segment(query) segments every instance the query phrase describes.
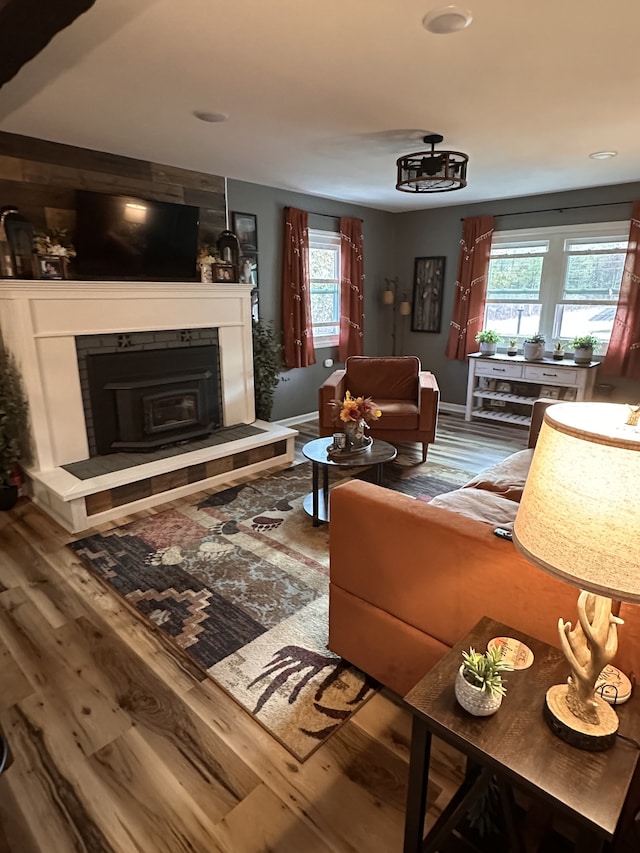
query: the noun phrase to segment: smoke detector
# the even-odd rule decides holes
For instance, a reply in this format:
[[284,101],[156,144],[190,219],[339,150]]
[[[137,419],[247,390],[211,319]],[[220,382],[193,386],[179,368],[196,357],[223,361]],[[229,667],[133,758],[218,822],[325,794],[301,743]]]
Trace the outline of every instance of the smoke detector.
[[436,34],[449,34],[465,29],[472,21],[472,15],[470,11],[463,9],[454,5],[450,5],[431,10],[425,15],[422,22],[424,27],[430,32]]

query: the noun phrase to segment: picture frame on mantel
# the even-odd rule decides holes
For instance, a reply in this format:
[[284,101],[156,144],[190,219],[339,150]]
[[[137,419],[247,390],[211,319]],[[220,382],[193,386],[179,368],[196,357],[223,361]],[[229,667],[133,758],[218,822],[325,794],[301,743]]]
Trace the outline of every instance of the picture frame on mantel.
[[237,272],[234,264],[226,262],[217,262],[212,265],[212,278],[214,283],[231,283],[237,281]]
[[253,214],[233,211],[231,214],[232,220],[232,230],[238,239],[242,256],[254,254],[258,251],[257,230],[257,215]]
[[415,257],[414,266],[413,293],[411,316],[411,330],[416,332],[439,333],[441,329],[442,304],[445,264],[446,256],[436,256],[432,257]]
[[40,278],[44,280],[62,280],[66,279],[66,260],[63,256],[55,255],[43,255],[38,257],[38,269]]

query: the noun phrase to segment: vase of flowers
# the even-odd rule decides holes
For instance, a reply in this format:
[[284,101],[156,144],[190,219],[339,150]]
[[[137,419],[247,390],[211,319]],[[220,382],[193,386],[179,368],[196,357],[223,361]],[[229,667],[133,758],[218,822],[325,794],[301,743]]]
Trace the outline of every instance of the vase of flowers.
[[369,425],[379,419],[382,414],[370,397],[353,397],[348,390],[343,401],[333,400],[330,404],[337,412],[347,439],[345,451],[350,452],[364,450],[371,445],[372,441],[365,432]]

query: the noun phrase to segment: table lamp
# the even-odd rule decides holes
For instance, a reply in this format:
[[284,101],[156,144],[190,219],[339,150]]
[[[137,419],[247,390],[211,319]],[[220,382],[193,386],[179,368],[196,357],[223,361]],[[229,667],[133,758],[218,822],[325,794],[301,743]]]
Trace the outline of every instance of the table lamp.
[[617,626],[624,622],[612,613],[612,601],[640,602],[640,430],[626,421],[632,408],[620,403],[558,403],[547,408],[514,526],[513,539],[517,549],[534,564],[554,576],[580,588],[577,625],[559,619],[560,643],[571,671],[567,684],[550,687],[545,698],[545,717],[553,732],[573,745],[593,751],[608,749],[615,741],[619,718],[612,707],[594,692],[600,671],[613,659],[617,649]]

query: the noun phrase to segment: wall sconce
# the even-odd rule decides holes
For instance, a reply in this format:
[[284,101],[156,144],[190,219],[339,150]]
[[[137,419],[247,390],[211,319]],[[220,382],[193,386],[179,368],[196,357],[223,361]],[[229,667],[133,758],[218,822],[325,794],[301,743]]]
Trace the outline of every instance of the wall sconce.
[[399,277],[392,279],[385,279],[385,289],[383,293],[383,304],[393,308],[392,341],[392,355],[396,356],[397,320],[397,315],[404,317],[411,315],[411,304],[408,298],[406,291],[401,291]]

